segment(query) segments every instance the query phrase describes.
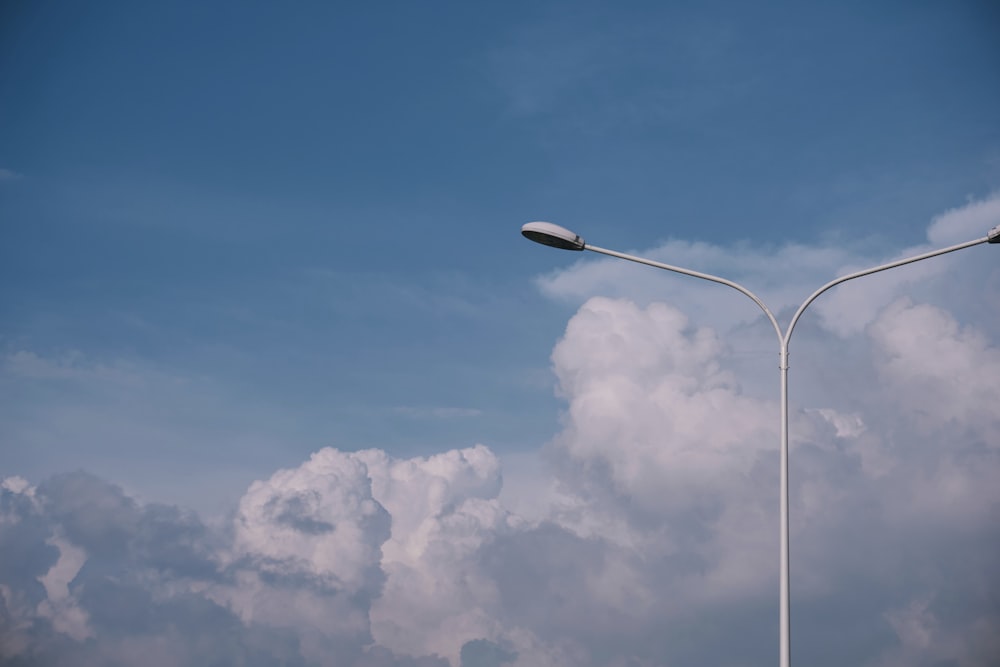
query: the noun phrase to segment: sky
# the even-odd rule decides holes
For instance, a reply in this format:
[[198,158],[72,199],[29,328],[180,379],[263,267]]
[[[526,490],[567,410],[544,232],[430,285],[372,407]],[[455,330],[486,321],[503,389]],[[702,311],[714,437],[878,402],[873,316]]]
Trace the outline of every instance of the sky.
[[[133,3],[5,2],[0,12],[0,665],[313,665],[343,667],[654,667],[776,664],[778,646],[778,378],[775,334],[752,302],[725,287],[586,253],[566,253],[526,242],[521,224],[544,219],[571,228],[593,244],[735,279],[757,293],[784,324],[813,289],[848,272],[983,236],[1000,221],[1000,12],[993,2],[741,2]],[[792,338],[790,375],[792,660],[807,665],[996,665],[1000,643],[1000,246],[985,244],[836,287],[810,307]]]

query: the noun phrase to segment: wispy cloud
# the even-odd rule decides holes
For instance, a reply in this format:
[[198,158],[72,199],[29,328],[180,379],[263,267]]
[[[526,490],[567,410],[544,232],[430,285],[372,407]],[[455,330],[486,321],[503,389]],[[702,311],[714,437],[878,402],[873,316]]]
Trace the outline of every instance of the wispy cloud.
[[398,406],[392,409],[397,414],[407,417],[417,419],[456,419],[476,417],[483,415],[483,411],[475,408],[447,407],[443,406],[439,407]]
[[[593,7],[580,6],[571,11],[552,12],[520,27],[504,45],[492,52],[491,74],[515,114],[531,117],[559,116],[559,124],[587,132],[599,132],[622,126],[640,126],[656,122],[693,120],[726,105],[743,94],[754,78],[728,63],[726,67],[720,66],[733,37],[723,22],[706,22],[661,8],[652,15],[634,16],[612,15]],[[623,95],[617,86],[616,81],[629,81],[628,95]],[[658,73],[644,80],[643,76],[647,72]]]
[[[45,354],[20,348],[0,356],[0,393],[7,397],[0,406],[0,438],[16,445],[0,451],[0,466],[5,472],[35,475],[41,466],[50,470],[52,459],[59,459],[64,470],[85,468],[129,480],[129,486],[147,499],[176,499],[176,481],[181,475],[199,490],[189,496],[191,504],[222,511],[233,503],[233,496],[255,477],[280,461],[270,444],[282,439],[275,434],[285,429],[288,415],[273,406],[257,403],[249,396],[236,397],[233,387],[223,388],[215,379],[134,359],[89,357],[78,351]],[[219,422],[229,425],[220,431]],[[217,463],[228,461],[222,470]],[[262,462],[272,456],[270,465]]]

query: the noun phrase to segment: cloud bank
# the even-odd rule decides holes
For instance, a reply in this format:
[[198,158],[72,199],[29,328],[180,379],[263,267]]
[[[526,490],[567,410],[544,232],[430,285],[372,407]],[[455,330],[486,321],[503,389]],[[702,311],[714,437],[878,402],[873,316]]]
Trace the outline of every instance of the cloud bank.
[[[543,290],[566,299],[605,291],[583,303],[551,355],[558,391],[566,405],[562,430],[543,451],[544,475],[531,476],[532,510],[515,512],[504,499],[501,459],[483,444],[405,460],[376,449],[350,452],[327,448],[248,487],[232,517],[214,524],[175,507],[140,503],[113,484],[80,472],[32,483],[12,475],[0,488],[0,663],[21,665],[200,664],[471,667],[549,667],[772,663],[777,655],[777,399],[767,392],[751,390],[733,365],[732,332],[758,330],[751,309],[702,319],[729,297],[702,291],[665,303],[638,294],[634,276],[609,263],[593,261],[541,279]],[[978,247],[937,265],[827,300],[800,340],[801,356],[818,356],[810,341],[821,338],[837,356],[792,367],[800,392],[793,395],[791,476],[793,657],[814,665],[992,665],[1000,658],[1000,577],[995,564],[1000,553],[1000,353],[997,311],[948,300],[951,295],[997,293],[997,257]],[[727,260],[716,247],[672,242],[654,251],[706,270],[725,260],[732,274],[761,273],[765,300],[785,306],[795,302],[791,272],[833,275],[870,259],[824,248],[739,249]],[[930,226],[929,243],[942,245],[1000,215],[997,198],[947,213]],[[777,269],[781,258],[796,258],[793,268]]]

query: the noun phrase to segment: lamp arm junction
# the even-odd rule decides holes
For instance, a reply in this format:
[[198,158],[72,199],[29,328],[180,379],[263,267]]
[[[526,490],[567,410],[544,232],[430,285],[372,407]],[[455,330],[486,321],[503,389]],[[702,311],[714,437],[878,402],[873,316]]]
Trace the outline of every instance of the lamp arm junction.
[[795,326],[806,309],[815,299],[828,290],[835,286],[850,280],[941,255],[984,243],[994,242],[995,236],[987,236],[981,238],[932,251],[848,274],[832,280],[818,289],[803,302],[795,313],[790,322],[782,340],[783,345],[786,349]]
[[984,243],[995,243],[1000,236],[991,230],[992,235],[932,251],[841,276],[827,283],[818,289],[803,302],[793,316],[784,334],[773,314],[763,301],[747,288],[737,283],[721,277],[627,254],[603,248],[586,243],[583,249],[610,256],[722,284],[737,290],[755,302],[768,318],[777,335],[782,347],[786,349],[796,324],[809,305],[822,294],[833,287],[850,280],[959,250]]

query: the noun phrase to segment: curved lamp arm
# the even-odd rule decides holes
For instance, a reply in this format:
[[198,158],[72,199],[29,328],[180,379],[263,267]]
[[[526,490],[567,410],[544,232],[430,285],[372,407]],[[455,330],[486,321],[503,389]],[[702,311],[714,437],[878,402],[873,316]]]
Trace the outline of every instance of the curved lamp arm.
[[780,327],[776,319],[770,310],[761,299],[748,289],[737,283],[717,276],[638,257],[614,251],[583,243],[583,249],[674,272],[722,284],[732,288],[747,296],[757,304],[770,321],[777,335],[779,342],[783,339]]
[[521,230],[522,235],[530,240],[540,244],[565,250],[578,251],[588,250],[602,254],[718,283],[733,288],[754,301],[767,317],[774,329],[780,345],[783,339],[781,329],[772,313],[760,298],[742,285],[718,276],[671,265],[587,244],[581,236],[561,226],[548,222],[537,221],[524,224]]
[[1000,224],[992,229],[988,235],[981,238],[932,251],[848,274],[840,277],[829,282],[818,289],[803,302],[793,316],[782,339],[783,345],[787,348],[793,330],[799,319],[809,305],[818,297],[832,287],[856,278],[872,274],[937,256],[949,253],[984,243],[1000,243]]

